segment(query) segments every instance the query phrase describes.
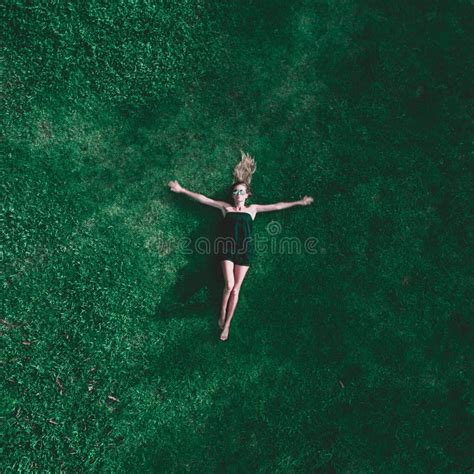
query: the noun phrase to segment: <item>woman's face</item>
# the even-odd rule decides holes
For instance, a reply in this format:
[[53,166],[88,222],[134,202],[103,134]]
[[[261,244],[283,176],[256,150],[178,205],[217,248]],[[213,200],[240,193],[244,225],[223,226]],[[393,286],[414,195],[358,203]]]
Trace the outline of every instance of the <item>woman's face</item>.
[[234,187],[232,195],[235,205],[241,205],[245,203],[245,201],[248,197],[248,195],[246,187],[243,183],[242,185],[238,185]]

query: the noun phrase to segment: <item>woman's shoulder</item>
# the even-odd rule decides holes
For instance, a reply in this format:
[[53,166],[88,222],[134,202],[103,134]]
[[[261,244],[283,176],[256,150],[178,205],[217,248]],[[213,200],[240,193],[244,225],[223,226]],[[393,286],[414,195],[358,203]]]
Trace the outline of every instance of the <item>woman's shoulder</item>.
[[247,212],[249,212],[250,213],[253,220],[255,220],[256,215],[257,211],[256,210],[256,206],[253,204],[252,204],[247,207]]

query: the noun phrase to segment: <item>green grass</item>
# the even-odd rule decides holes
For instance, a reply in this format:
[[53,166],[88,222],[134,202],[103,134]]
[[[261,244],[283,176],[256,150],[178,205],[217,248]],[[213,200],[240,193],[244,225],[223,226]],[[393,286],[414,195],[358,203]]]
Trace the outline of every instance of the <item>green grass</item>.
[[[3,466],[6,472],[394,472],[471,472],[474,435],[472,383],[468,361],[472,360],[472,239],[472,93],[469,79],[472,66],[472,6],[468,1],[432,2],[231,0],[222,3],[185,1],[153,6],[151,2],[7,2],[2,20],[5,43],[3,60],[2,267]],[[170,191],[166,184],[172,178],[196,192],[223,200],[242,147],[257,159],[252,202],[268,203],[314,196],[314,205],[257,215],[253,230],[263,236],[272,220],[282,225],[280,237],[317,238],[317,254],[259,253],[244,282],[227,343],[220,342],[217,321],[224,280],[212,256],[179,252],[179,239],[214,236],[222,213]]]

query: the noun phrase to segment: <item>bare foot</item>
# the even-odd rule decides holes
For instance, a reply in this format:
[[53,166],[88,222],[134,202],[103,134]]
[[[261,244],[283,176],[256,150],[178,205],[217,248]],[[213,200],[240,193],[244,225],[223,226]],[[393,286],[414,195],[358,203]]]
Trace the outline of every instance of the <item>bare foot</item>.
[[220,336],[220,339],[223,341],[227,340],[229,331],[229,327],[224,327],[224,328]]

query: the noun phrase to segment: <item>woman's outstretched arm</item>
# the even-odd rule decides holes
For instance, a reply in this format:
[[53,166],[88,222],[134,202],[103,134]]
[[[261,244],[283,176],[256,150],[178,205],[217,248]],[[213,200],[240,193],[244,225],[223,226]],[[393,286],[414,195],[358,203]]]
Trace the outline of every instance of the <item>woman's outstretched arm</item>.
[[185,194],[189,196],[193,199],[200,203],[221,209],[230,206],[229,204],[223,201],[214,200],[202,194],[193,192],[183,187],[175,180],[168,182],[168,185],[173,192]]
[[300,205],[305,206],[310,204],[315,200],[310,196],[304,196],[301,200],[288,202],[280,202],[273,204],[262,205],[258,204],[253,205],[257,213],[258,212],[266,212],[286,209],[292,207]]

